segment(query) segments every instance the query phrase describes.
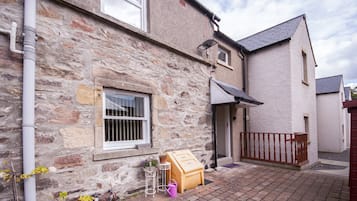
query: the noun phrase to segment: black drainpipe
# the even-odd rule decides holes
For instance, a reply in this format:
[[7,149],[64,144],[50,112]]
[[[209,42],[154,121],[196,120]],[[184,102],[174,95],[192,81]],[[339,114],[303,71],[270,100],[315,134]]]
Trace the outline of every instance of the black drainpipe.
[[217,139],[216,134],[216,106],[214,105],[212,105],[212,130],[213,140],[214,160],[214,164],[213,168],[215,168],[218,166],[217,157],[218,159],[217,154],[217,142],[216,137]]
[[[239,54],[239,56],[242,60],[242,72],[243,86],[242,88],[243,92],[246,92],[246,71],[247,63],[246,65],[247,57],[245,55],[243,50],[242,49],[240,50],[241,56]],[[247,121],[246,117],[247,113],[247,109],[245,108],[243,108],[243,118],[244,122],[243,129],[244,132],[247,132]]]
[[[247,84],[246,85],[247,77],[246,79],[247,72],[245,71],[248,71],[247,66],[247,59],[248,59],[246,55],[245,55],[243,50],[241,48],[242,60],[242,73],[243,81],[243,85],[242,89],[244,93],[245,92],[248,90],[246,90]],[[243,126],[243,130],[245,134],[247,131],[247,108],[244,107],[243,110],[243,119],[244,121]],[[246,135],[243,136],[245,136],[244,143],[244,148],[245,148],[244,152],[247,153],[247,142]],[[242,156],[242,153],[241,154]]]

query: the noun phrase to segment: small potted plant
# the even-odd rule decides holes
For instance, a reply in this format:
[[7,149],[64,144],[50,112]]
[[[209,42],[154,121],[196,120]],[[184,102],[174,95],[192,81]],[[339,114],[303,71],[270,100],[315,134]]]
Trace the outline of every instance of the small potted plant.
[[167,155],[165,154],[161,154],[159,157],[160,160],[160,164],[166,163],[167,161]]
[[150,157],[149,159],[144,162],[144,167],[145,175],[154,175],[152,174],[156,173],[156,168],[158,164],[158,160],[153,158],[154,157]]

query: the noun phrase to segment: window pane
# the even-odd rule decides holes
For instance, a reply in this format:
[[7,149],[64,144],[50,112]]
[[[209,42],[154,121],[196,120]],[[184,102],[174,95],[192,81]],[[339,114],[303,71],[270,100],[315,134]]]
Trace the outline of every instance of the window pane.
[[142,0],[131,0],[131,2],[133,2],[137,4],[138,5],[142,5]]
[[143,121],[141,120],[123,120],[105,119],[105,140],[106,142],[111,141],[128,141],[139,140],[143,140]]
[[106,115],[109,116],[117,116],[138,117],[144,117],[144,109],[143,111],[144,105],[144,98],[142,97],[138,97],[127,95],[117,94],[113,94],[107,93],[106,96]]
[[[113,17],[125,22],[138,28],[142,28],[142,23],[141,18],[142,20],[142,8],[134,5],[134,4],[128,2],[123,0],[102,0],[102,4],[103,12]],[[141,4],[141,1],[133,1],[140,4]]]
[[218,55],[218,59],[226,63],[227,62],[226,59],[226,53],[222,51],[219,51]]

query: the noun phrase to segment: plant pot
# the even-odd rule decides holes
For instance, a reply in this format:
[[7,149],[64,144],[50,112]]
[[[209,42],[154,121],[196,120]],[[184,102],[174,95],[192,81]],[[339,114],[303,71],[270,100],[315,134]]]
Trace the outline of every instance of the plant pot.
[[167,161],[167,155],[160,155],[159,158],[161,164],[164,163],[168,162]]

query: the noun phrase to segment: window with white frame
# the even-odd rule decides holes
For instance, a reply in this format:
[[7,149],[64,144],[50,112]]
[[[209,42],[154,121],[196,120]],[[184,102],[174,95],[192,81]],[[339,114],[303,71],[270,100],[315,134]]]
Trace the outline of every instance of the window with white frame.
[[146,0],[101,0],[101,8],[102,12],[115,18],[143,30],[144,31],[146,31],[146,24],[147,20],[146,11]]
[[140,144],[150,144],[150,100],[149,95],[145,94],[124,91],[111,89],[104,89],[103,103],[104,137],[103,149],[119,149],[134,148]]
[[303,72],[302,75],[303,73],[302,80],[305,85],[306,84],[308,83],[308,73],[307,60],[307,56],[305,52],[303,50],[302,52],[302,62],[303,60],[302,71]]
[[230,65],[230,52],[222,47],[220,46],[218,46],[218,49],[217,62],[224,65],[228,65],[226,66]]

